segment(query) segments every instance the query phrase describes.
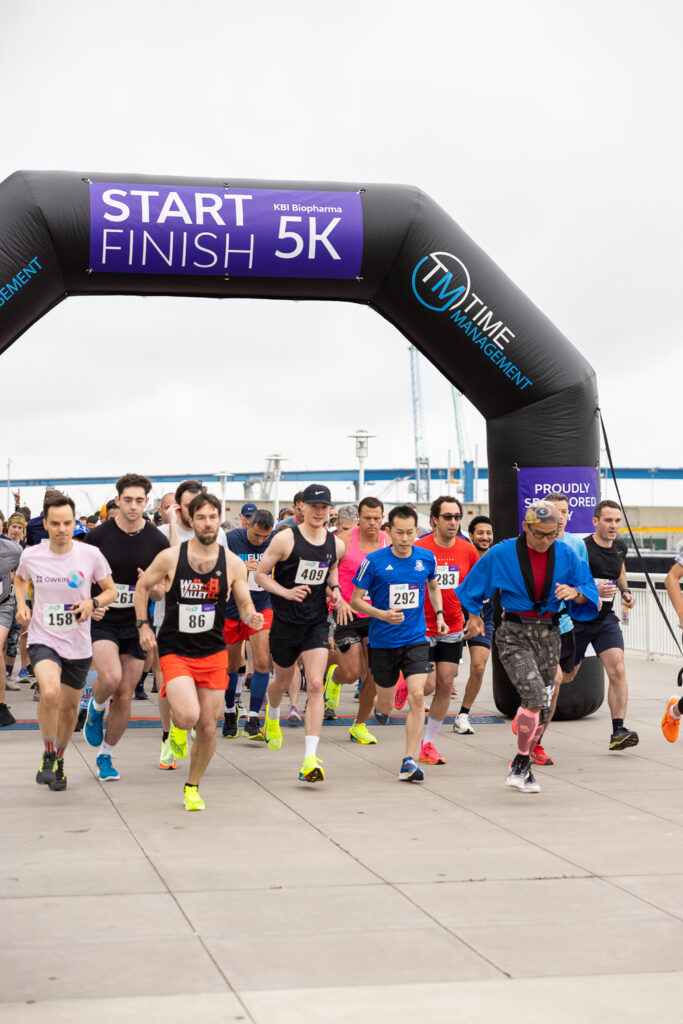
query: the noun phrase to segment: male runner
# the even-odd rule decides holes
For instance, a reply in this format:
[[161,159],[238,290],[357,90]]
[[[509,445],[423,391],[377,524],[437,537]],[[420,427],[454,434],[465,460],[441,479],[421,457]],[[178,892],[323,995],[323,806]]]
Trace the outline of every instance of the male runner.
[[336,534],[344,547],[344,553],[339,563],[338,574],[342,603],[335,614],[334,649],[331,656],[336,663],[331,665],[326,675],[324,696],[326,707],[334,711],[338,708],[341,685],[361,682],[357,715],[349,730],[351,741],[363,744],[374,744],[378,740],[367,728],[367,719],[373,708],[375,695],[375,686],[368,662],[367,647],[370,619],[365,613],[354,613],[350,605],[354,578],[366,556],[372,552],[389,545],[389,538],[381,529],[385,507],[378,498],[369,496],[362,499],[358,507],[359,517],[357,526]]
[[[142,517],[152,485],[149,479],[138,474],[126,474],[116,482],[118,515],[102,524],[85,536],[85,544],[99,548],[110,565],[117,592],[116,599],[107,610],[101,609],[95,612],[91,629],[94,666],[97,672],[84,729],[85,738],[90,745],[100,748],[96,761],[100,781],[116,781],[121,777],[111,761],[114,749],[124,733],[130,718],[132,696],[145,662],[145,651],[141,648],[135,623],[134,599],[138,578],[160,551],[168,547],[168,541],[152,523]],[[113,702],[104,730],[104,715],[109,699]],[[161,589],[152,599],[163,594]]]
[[244,529],[248,528],[252,520],[252,518],[258,510],[258,506],[252,502],[245,502],[241,508],[239,515],[241,528]]
[[325,773],[317,754],[324,712],[323,681],[329,651],[326,586],[333,595],[334,609],[340,608],[341,600],[337,563],[344,554],[344,546],[336,536],[328,532],[324,525],[332,501],[329,489],[325,485],[311,484],[302,493],[303,523],[277,531],[254,576],[255,583],[272,594],[273,620],[270,635],[270,647],[275,669],[275,678],[269,685],[264,727],[265,740],[271,750],[281,749],[280,702],[293,680],[297,659],[301,658],[306,676],[308,700],[305,715],[305,755],[298,779],[311,783],[325,780]]
[[[192,539],[194,535],[191,518],[189,512],[189,506],[195,496],[200,493],[206,493],[206,488],[199,480],[185,480],[179,484],[175,492],[175,503],[167,506],[167,522],[159,528],[159,532],[168,538],[171,545]],[[222,546],[226,546],[226,538],[225,531],[220,527],[217,542]]]
[[[24,549],[15,576],[17,618],[22,626],[28,626],[28,648],[34,672],[40,687],[38,718],[45,751],[35,781],[58,792],[67,788],[67,779],[64,767],[64,753],[75,727],[81,691],[84,687],[92,656],[89,619],[93,610],[110,604],[118,596],[108,565],[101,552],[81,543],[74,543],[75,507],[72,498],[53,491],[45,500],[43,521],[49,541]],[[26,600],[30,580],[33,586],[33,610],[29,609]],[[92,582],[98,585],[98,597],[91,597]]]
[[430,509],[430,524],[434,532],[416,540],[416,548],[426,548],[435,555],[437,566],[437,581],[443,605],[443,617],[448,627],[448,634],[440,635],[439,626],[430,598],[426,595],[425,610],[430,659],[436,664],[426,683],[425,694],[433,694],[419,757],[420,761],[432,764],[445,764],[445,759],[435,748],[434,741],[447,713],[463,647],[463,610],[453,590],[477,561],[477,553],[473,545],[459,535],[463,507],[457,499],[449,496],[441,496],[433,502]]
[[401,672],[404,677],[408,692],[409,711],[406,717],[406,752],[398,776],[401,781],[421,782],[425,776],[415,761],[424,719],[424,688],[431,669],[424,611],[426,585],[438,624],[437,629],[440,636],[448,634],[437,576],[436,558],[430,550],[414,547],[417,534],[417,512],[408,505],[392,508],[388,517],[391,546],[368,554],[353,580],[354,588],[350,603],[353,610],[370,616],[369,637],[369,663],[377,688],[375,701],[376,713],[386,721],[393,707],[395,686]]
[[[469,652],[470,670],[461,706],[453,724],[453,731],[463,735],[471,735],[475,732],[469,720],[469,713],[480,691],[486,666],[490,655],[494,632],[494,615],[492,602],[487,598],[483,603],[482,613],[485,629],[483,634],[466,638]],[[486,515],[474,516],[468,526],[469,538],[476,551],[478,560],[493,546],[493,527],[491,521]]]
[[225,691],[225,709],[223,735],[231,739],[239,735],[239,715],[236,699],[239,670],[243,662],[244,643],[248,638],[252,647],[254,668],[251,680],[249,716],[243,730],[248,739],[263,740],[259,722],[260,710],[269,683],[271,662],[269,642],[273,614],[269,594],[253,579],[273,534],[274,518],[269,511],[254,507],[255,511],[250,514],[248,527],[231,530],[227,535],[227,548],[242,561],[247,573],[247,584],[254,607],[261,614],[263,621],[261,628],[256,630],[242,620],[235,600],[232,595],[226,606],[223,633],[228,648],[228,687]]
[[599,605],[598,593],[588,566],[565,544],[554,544],[562,518],[552,505],[539,501],[527,507],[521,536],[501,541],[473,566],[465,580],[456,590],[456,595],[469,613],[465,636],[481,635],[485,628],[481,613],[482,602],[500,589],[504,618],[496,633],[496,644],[501,662],[520,697],[521,708],[517,717],[518,729],[517,737],[518,751],[504,784],[526,793],[537,793],[541,790],[530,768],[530,752],[536,744],[549,717],[551,694],[560,653],[559,613],[565,601],[574,620],[587,620],[597,612]]
[[304,522],[303,496],[304,492],[297,492],[294,496],[292,504],[293,506],[293,511],[291,515],[280,520],[277,527],[278,531],[286,527],[299,526]]
[[12,585],[15,571],[22,555],[22,548],[20,544],[4,535],[0,534],[0,669],[0,727],[7,727],[15,724],[16,720],[6,703],[6,666],[4,654],[5,644],[15,620],[16,605]]
[[[222,507],[218,497],[201,491],[188,506],[195,537],[160,553],[139,579],[135,596],[136,625],[143,650],[150,651],[158,644],[163,680],[162,694],[169,698],[173,723],[170,738],[173,751],[180,758],[187,756],[187,730],[195,728],[196,736],[192,748],[188,778],[184,788],[184,804],[187,811],[203,811],[206,805],[198,790],[201,778],[213,756],[216,740],[216,723],[224,693],[227,668],[227,654],[223,633],[226,600],[232,589],[242,618],[256,631],[261,627],[264,618],[255,610],[249,594],[246,569],[240,559],[218,543]],[[157,640],[148,622],[148,599],[156,586],[163,583],[166,591],[165,616]]]
[[593,517],[594,533],[584,538],[591,573],[595,579],[602,602],[598,615],[590,621],[575,622],[576,666],[570,677],[574,679],[589,643],[601,661],[608,675],[608,702],[612,718],[612,732],[609,745],[609,750],[620,750],[637,745],[639,741],[638,734],[624,726],[628,697],[628,688],[625,673],[623,636],[619,620],[612,610],[614,597],[619,589],[623,603],[628,609],[634,606],[635,598],[628,587],[625,566],[627,546],[618,536],[622,516],[620,505],[608,499],[597,503]]

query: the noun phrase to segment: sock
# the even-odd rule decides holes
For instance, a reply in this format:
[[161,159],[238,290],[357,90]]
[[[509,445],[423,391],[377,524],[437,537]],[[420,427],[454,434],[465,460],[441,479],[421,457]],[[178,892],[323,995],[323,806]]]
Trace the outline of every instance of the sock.
[[613,734],[624,728],[624,720],[620,718],[612,718]]
[[528,756],[532,747],[532,742],[538,728],[539,722],[539,712],[534,712],[522,707],[519,711],[517,718],[518,732],[518,750],[521,755]]
[[462,704],[460,709],[459,714],[462,714],[469,715],[470,709],[469,707],[466,707]]
[[531,744],[530,750],[534,750],[537,745],[540,744],[541,739],[545,731],[545,724],[539,724],[539,725],[532,739]]
[[103,703],[98,702],[93,695],[92,700],[93,707],[96,711],[100,712],[106,709],[107,703],[106,699]]
[[235,699],[237,691],[238,679],[238,673],[233,672],[228,674],[228,687],[225,692],[225,705],[227,711],[235,711]]
[[65,747],[59,745],[55,747],[55,753],[58,760],[62,760],[64,757]]
[[114,750],[114,746],[110,745],[105,742],[103,742],[98,754],[111,756]]
[[305,735],[305,759],[311,755],[316,756],[320,737],[316,736],[311,736]]
[[280,706],[276,707],[269,706],[268,711],[268,715],[269,719],[274,720],[279,720],[280,716]]
[[49,754],[54,753],[55,739],[53,738],[48,740],[44,740],[44,752]]
[[250,714],[254,713],[259,714],[264,696],[268,686],[270,676],[268,672],[254,672],[252,676],[250,692]]
[[169,736],[169,732],[167,731],[162,730],[162,742],[166,742],[168,740]]
[[136,688],[139,686],[143,685],[145,679],[147,675],[148,674],[146,670],[143,670],[137,684],[136,683]]
[[435,739],[443,720],[430,717],[428,717],[424,735],[424,744],[433,743],[434,739]]
[[683,704],[683,699],[676,704],[672,704],[668,710],[669,714],[673,719],[678,720],[681,716],[682,711],[681,704]]
[[239,670],[236,691],[236,695],[241,693],[246,676],[246,666],[242,665]]

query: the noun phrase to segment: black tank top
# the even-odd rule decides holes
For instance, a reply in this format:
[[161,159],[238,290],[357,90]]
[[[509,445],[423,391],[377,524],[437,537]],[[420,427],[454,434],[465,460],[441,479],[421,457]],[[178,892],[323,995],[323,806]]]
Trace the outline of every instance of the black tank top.
[[327,617],[326,581],[330,570],[336,562],[336,547],[334,534],[327,533],[323,545],[313,545],[304,538],[298,526],[292,526],[294,537],[294,544],[289,557],[275,564],[273,575],[276,582],[289,590],[299,584],[309,585],[311,591],[302,602],[294,602],[275,594],[271,595],[274,617],[277,621],[299,626],[317,624],[325,621]]
[[190,566],[188,558],[188,540],[180,545],[178,563],[171,587],[166,595],[165,614],[158,638],[159,655],[176,654],[191,658],[207,657],[226,648],[223,632],[225,617],[225,606],[229,591],[228,584],[225,549],[220,546],[217,561],[212,570],[206,573],[198,573]]

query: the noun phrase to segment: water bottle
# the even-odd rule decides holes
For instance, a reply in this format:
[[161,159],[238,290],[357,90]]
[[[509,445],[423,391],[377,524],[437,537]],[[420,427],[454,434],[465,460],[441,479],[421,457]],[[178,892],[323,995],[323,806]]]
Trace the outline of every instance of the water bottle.
[[629,607],[625,604],[624,599],[622,593],[621,604],[621,625],[629,625],[629,617],[630,611]]

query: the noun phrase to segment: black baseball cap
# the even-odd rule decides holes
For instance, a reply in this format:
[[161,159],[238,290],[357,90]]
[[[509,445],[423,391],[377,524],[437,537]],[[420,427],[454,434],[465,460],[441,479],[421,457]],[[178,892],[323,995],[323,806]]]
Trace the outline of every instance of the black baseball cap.
[[331,494],[329,488],[324,485],[315,484],[311,484],[303,490],[302,500],[304,504],[321,504],[332,505]]

